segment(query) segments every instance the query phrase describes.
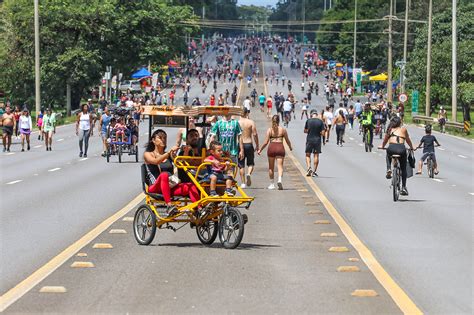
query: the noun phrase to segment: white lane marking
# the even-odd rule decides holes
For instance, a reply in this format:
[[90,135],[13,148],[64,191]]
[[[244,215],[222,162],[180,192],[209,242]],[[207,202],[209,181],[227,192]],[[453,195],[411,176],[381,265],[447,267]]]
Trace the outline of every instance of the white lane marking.
[[445,182],[443,180],[434,178],[431,180],[438,182]]
[[34,176],[38,176],[40,174],[35,173],[37,174],[34,174]]
[[89,159],[87,158],[83,158],[78,161],[84,161]]
[[354,138],[350,137],[349,138],[350,140],[354,140]]
[[13,181],[6,183],[8,185],[12,185],[23,181],[21,180],[17,180]]
[[363,144],[361,143],[358,144],[359,146],[363,146]]
[[43,146],[41,145],[37,145],[32,148],[39,148]]
[[64,140],[64,138],[60,138],[62,139],[58,139],[57,142],[65,141]]
[[469,194],[474,196],[474,193],[473,192],[469,193]]
[[377,154],[377,152],[370,152],[373,154]]
[[438,148],[438,150],[444,151],[446,149],[442,148]]
[[463,155],[458,155],[458,157],[465,159],[467,159],[467,157]]
[[455,187],[457,186],[454,184],[450,186]]
[[48,170],[48,172],[54,172],[59,170],[62,168],[55,168]]

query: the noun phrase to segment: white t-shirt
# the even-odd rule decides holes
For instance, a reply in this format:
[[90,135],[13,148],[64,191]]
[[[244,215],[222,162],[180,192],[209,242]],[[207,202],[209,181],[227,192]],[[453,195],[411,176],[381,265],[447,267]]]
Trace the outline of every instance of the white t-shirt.
[[245,99],[243,102],[243,106],[248,110],[250,111],[251,106],[251,102],[250,99]]
[[292,103],[289,101],[287,100],[283,102],[283,110],[288,112],[292,110]]
[[333,113],[328,111],[325,111],[324,113],[324,117],[326,121],[327,126],[328,125],[332,125],[332,124],[334,117]]
[[341,111],[343,111],[343,115],[346,116],[348,115],[348,111],[344,108],[339,108],[341,107],[338,108],[335,110],[336,114],[335,115],[336,117],[339,116],[339,111],[343,110]]
[[32,121],[31,116],[27,116],[21,115],[19,118],[19,128],[27,130],[25,129],[31,130],[32,128]]
[[346,91],[349,96],[353,95],[352,94],[352,88],[350,87],[348,87]]

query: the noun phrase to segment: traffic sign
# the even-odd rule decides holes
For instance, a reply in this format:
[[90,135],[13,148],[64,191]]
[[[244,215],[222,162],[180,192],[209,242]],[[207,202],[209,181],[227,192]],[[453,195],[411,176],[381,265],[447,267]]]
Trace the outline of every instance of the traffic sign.
[[408,98],[407,94],[403,93],[399,95],[398,98],[399,102],[404,103],[406,103],[408,99]]

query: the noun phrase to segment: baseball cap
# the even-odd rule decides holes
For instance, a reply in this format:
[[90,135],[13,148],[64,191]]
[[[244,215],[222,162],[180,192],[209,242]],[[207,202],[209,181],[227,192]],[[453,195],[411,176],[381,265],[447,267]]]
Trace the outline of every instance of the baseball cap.
[[310,112],[310,115],[317,114],[318,113],[316,109],[312,109]]

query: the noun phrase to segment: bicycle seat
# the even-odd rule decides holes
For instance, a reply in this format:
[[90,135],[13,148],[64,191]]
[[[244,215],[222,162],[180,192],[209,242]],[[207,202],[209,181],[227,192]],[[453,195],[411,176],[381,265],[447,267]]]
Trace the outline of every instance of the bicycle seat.
[[402,156],[400,155],[392,155],[392,158],[399,158]]

